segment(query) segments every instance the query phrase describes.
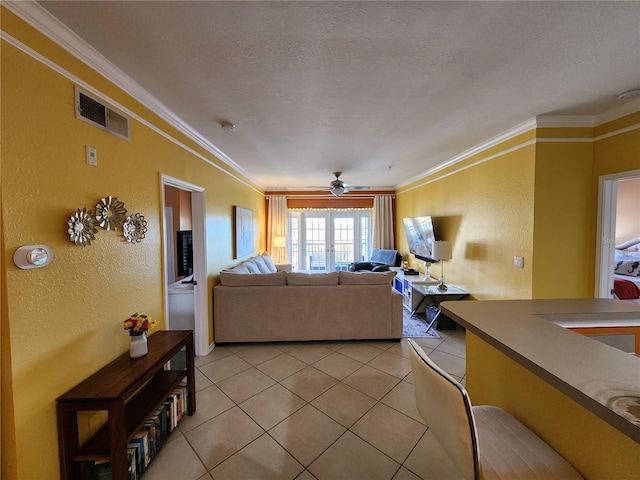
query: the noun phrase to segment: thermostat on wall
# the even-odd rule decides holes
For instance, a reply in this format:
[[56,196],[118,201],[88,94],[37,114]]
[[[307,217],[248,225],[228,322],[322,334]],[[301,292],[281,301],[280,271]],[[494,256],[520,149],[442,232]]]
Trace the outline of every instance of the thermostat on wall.
[[45,245],[30,245],[19,247],[14,253],[13,258],[15,265],[22,269],[28,269],[44,267],[51,263],[53,259],[53,252],[51,248]]

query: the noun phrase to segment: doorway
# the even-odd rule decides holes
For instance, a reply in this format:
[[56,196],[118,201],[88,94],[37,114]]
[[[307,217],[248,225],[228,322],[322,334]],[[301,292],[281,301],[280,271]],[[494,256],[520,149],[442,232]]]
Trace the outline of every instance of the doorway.
[[209,338],[206,282],[205,199],[205,188],[165,175],[161,175],[161,185],[163,212],[163,230],[164,300],[167,329],[191,329],[194,333],[195,352],[198,357],[210,353]]
[[613,278],[615,262],[614,257],[614,248],[616,244],[616,225],[618,190],[618,182],[629,179],[640,178],[640,170],[633,170],[599,177],[597,235],[595,285],[595,298],[613,298]]
[[368,259],[371,251],[371,210],[358,210],[316,211],[310,210],[299,212],[290,212],[290,222],[292,263],[295,270],[320,270],[333,271],[348,270],[351,263]]

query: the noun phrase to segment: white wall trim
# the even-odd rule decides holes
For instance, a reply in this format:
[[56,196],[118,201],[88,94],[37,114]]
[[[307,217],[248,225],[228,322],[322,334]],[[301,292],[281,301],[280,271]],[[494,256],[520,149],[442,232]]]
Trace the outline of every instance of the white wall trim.
[[550,128],[573,127],[595,127],[595,116],[578,116],[556,115],[541,115],[536,117],[537,128]]

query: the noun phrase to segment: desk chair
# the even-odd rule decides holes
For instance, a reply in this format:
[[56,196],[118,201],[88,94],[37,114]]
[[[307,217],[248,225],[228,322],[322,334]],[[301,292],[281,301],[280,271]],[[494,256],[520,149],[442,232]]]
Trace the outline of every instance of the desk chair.
[[461,475],[465,480],[498,479],[526,480],[582,479],[578,472],[554,450],[507,412],[495,406],[472,406],[465,389],[431,360],[417,343],[409,339],[414,386],[418,411]]

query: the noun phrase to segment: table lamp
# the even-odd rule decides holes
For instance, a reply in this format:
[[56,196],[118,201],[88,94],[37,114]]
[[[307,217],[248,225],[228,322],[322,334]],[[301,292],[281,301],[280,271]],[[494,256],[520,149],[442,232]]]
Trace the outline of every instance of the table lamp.
[[284,236],[274,236],[273,239],[273,247],[277,249],[278,249],[278,263],[282,263],[282,249],[286,247],[286,237]]
[[441,261],[441,276],[439,279],[439,283],[437,287],[440,291],[446,291],[447,287],[444,281],[444,260],[452,259],[452,250],[450,242],[446,241],[435,241],[433,245],[433,250],[432,254],[435,259]]

